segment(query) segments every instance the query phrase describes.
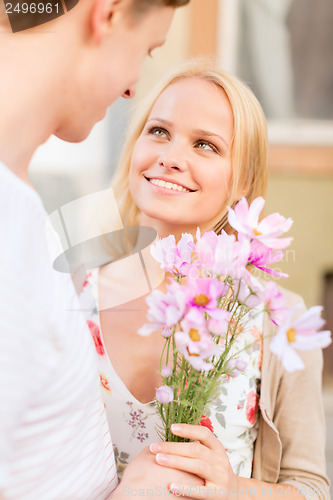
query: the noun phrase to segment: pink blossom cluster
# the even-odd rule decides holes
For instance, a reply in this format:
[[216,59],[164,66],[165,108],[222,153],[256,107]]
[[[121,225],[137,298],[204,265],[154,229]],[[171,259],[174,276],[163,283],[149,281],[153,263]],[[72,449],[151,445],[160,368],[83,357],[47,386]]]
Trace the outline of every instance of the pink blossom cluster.
[[[151,253],[165,271],[173,274],[165,292],[154,290],[148,298],[148,322],[138,331],[142,335],[148,335],[161,328],[166,341],[173,335],[178,355],[182,355],[195,370],[207,373],[217,365],[224,351],[224,346],[236,337],[234,326],[236,317],[249,318],[264,311],[277,326],[277,333],[271,342],[271,349],[278,356],[286,370],[292,371],[304,368],[302,360],[297,351],[327,346],[331,341],[331,334],[327,331],[319,331],[325,322],[320,318],[321,307],[313,307],[296,319],[298,310],[289,310],[283,293],[274,281],[263,282],[254,277],[254,269],[279,277],[287,276],[269,266],[282,259],[286,248],[293,238],[280,237],[291,228],[292,220],[275,213],[260,219],[265,202],[260,196],[249,205],[244,197],[233,209],[228,207],[228,222],[236,231],[238,236],[224,232],[218,235],[213,231],[201,233],[198,227],[195,242],[192,234],[183,234],[179,242],[171,235],[158,241],[151,249]],[[235,376],[242,371],[236,360],[225,357],[225,372]],[[171,391],[159,390],[159,399],[165,401],[171,398]]]

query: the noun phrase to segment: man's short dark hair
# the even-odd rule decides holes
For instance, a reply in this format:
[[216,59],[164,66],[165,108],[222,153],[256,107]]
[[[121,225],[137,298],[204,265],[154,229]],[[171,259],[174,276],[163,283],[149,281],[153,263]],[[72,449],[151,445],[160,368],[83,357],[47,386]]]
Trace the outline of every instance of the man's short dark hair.
[[132,16],[132,20],[134,20],[134,24],[136,22],[140,22],[141,19],[150,9],[158,7],[168,7],[177,8],[188,4],[191,0],[132,0],[131,12]]
[[[64,11],[62,0],[0,0],[0,24],[5,10],[14,33],[38,26],[61,16],[74,7],[80,0],[64,0],[65,9]],[[151,8],[161,6],[168,6],[176,8],[188,4],[190,0],[132,0],[132,12],[135,18],[139,17]]]
[[132,0],[134,8],[140,11],[144,11],[147,10],[152,7],[157,6],[168,6],[176,8],[188,4],[190,0]]

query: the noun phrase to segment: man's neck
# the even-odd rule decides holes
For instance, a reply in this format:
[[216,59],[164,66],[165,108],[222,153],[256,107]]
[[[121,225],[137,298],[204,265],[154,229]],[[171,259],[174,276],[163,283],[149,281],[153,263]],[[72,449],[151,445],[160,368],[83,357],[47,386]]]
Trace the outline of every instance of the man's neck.
[[[0,85],[1,104],[0,125],[0,160],[18,176],[24,181],[28,183],[28,166],[37,147],[46,141],[57,128],[59,102],[57,102],[57,88],[56,61],[53,61],[53,68],[48,61],[47,52],[42,46],[47,44],[52,35],[47,33],[26,35],[24,40],[22,34],[8,35],[0,32],[0,72],[1,76]],[[22,52],[22,45],[26,48]]]
[[37,110],[32,115],[29,108],[22,105],[18,117],[15,112],[12,115],[4,114],[0,117],[0,160],[19,177],[24,181],[28,183],[28,167],[31,160],[32,156],[39,145],[43,143],[48,137],[47,127],[42,131],[43,121],[38,119],[39,114]]

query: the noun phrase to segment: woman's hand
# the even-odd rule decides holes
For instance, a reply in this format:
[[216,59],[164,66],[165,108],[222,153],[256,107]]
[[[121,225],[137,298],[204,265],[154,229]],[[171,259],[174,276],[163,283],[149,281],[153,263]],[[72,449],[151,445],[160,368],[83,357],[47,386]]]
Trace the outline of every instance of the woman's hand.
[[129,463],[125,470],[122,480],[116,489],[113,493],[111,498],[115,500],[138,496],[167,496],[169,485],[173,482],[195,485],[200,486],[204,485],[204,481],[199,477],[183,471],[172,468],[162,467],[157,464],[155,459],[148,447],[143,449],[137,457]]
[[235,500],[237,499],[239,486],[239,479],[234,473],[222,444],[207,427],[198,425],[180,424],[173,424],[171,428],[174,435],[190,439],[193,442],[185,443],[179,443],[167,442],[155,443],[150,446],[151,452],[156,455],[156,462],[160,465],[192,473],[202,478],[205,482],[205,486],[198,486],[191,484],[181,484],[173,482],[168,488],[179,496],[187,496],[198,499],[217,496],[223,496],[225,500],[230,496]]

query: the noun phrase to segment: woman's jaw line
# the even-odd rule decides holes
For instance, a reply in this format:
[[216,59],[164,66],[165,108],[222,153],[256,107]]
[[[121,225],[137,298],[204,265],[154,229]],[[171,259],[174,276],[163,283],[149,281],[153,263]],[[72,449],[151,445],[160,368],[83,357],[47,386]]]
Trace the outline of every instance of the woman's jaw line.
[[190,233],[194,237],[196,233],[197,229],[196,225],[194,226],[191,224],[186,225],[185,223],[175,223],[151,217],[141,212],[139,216],[139,225],[151,227],[156,230],[159,238],[164,238],[174,234],[176,241],[179,241],[183,233]]

